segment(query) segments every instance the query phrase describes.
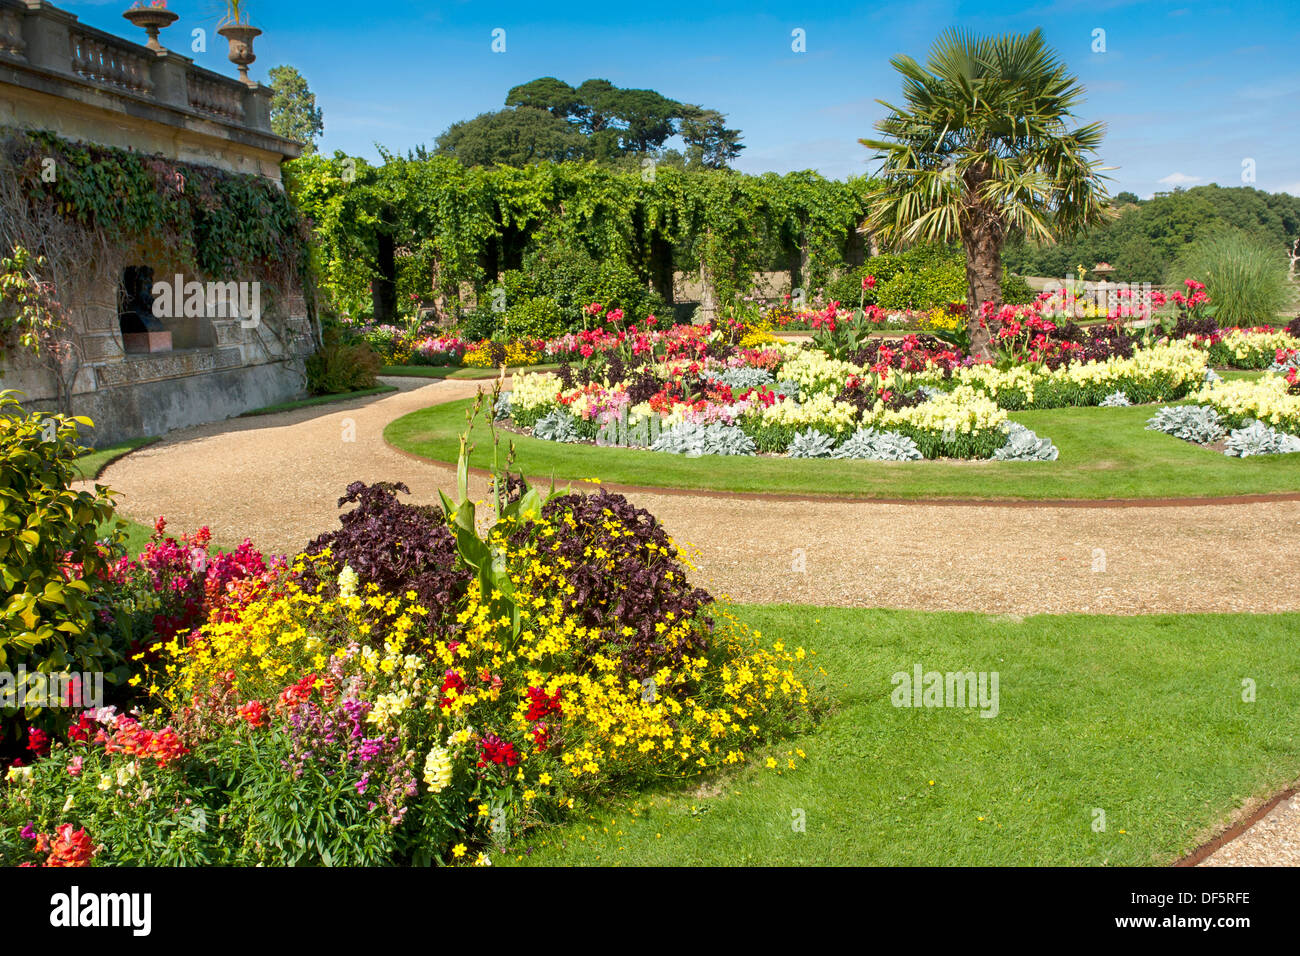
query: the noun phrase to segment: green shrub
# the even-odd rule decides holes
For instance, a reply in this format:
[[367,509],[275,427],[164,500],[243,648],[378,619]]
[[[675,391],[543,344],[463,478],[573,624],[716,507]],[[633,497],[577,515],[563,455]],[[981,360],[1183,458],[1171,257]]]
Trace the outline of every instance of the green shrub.
[[460,325],[460,334],[463,339],[470,342],[476,342],[493,338],[501,326],[502,314],[492,312],[487,306],[481,306],[465,316]]
[[[892,311],[909,309],[926,311],[953,303],[966,303],[965,257],[961,250],[942,246],[918,246],[903,252],[882,254],[869,258],[864,264],[845,273],[828,283],[822,298],[839,302],[844,306],[856,306],[860,300]],[[1036,295],[1023,278],[1004,269],[1002,286],[1003,302],[1021,304],[1031,302]],[[873,276],[877,282],[874,289],[862,290],[861,281],[866,276]]]
[[511,305],[507,310],[505,318],[504,329],[509,340],[528,339],[543,339],[562,334],[569,328],[557,302],[549,296],[533,296]]
[[952,303],[966,302],[967,284],[964,265],[946,263],[941,265],[930,266],[917,271],[906,270],[898,273],[877,289],[878,304],[881,308],[892,311],[899,310],[927,310]]
[[1036,294],[1023,277],[1017,274],[1008,272],[1004,269],[1002,284],[1002,299],[1004,303],[1016,305],[1030,303],[1036,298]]
[[596,301],[607,308],[622,308],[629,318],[640,320],[650,313],[665,318],[670,310],[661,297],[649,290],[644,279],[623,260],[613,257],[596,260],[582,244],[557,240],[542,245],[526,257],[523,270],[507,272],[503,277],[509,303],[543,295],[555,300],[564,322],[563,332],[582,328],[584,307]]
[[306,360],[307,389],[314,395],[338,394],[375,387],[381,364],[379,356],[364,342],[345,343],[340,341],[330,341],[327,336],[326,345]]
[[[94,492],[72,490],[71,483],[79,478],[74,459],[87,450],[77,442],[77,425],[91,426],[89,419],[25,413],[12,391],[0,392],[0,668],[13,673],[22,665],[29,673],[110,672],[122,662],[110,639],[95,630],[95,602],[90,583],[108,572],[111,551],[102,551],[97,541],[97,528],[115,515],[107,487],[96,485]],[[40,708],[28,708],[26,717],[36,716]],[[3,711],[12,718],[14,709]]]
[[[867,304],[878,304],[879,297],[887,284],[904,272],[920,272],[946,265],[961,265],[960,253],[941,246],[919,246],[902,252],[883,253],[869,258],[861,265],[838,276],[827,284],[822,297],[828,301],[838,301],[846,307],[862,301]],[[877,283],[873,289],[862,290],[862,278],[873,276]],[[953,301],[964,301],[964,292],[961,299]]]
[[1261,241],[1236,231],[1223,231],[1196,242],[1181,254],[1168,274],[1167,282],[1182,291],[1184,279],[1195,279],[1205,284],[1220,327],[1238,325],[1250,326],[1275,323],[1278,314],[1294,304],[1295,290],[1287,276],[1287,265],[1280,251]]

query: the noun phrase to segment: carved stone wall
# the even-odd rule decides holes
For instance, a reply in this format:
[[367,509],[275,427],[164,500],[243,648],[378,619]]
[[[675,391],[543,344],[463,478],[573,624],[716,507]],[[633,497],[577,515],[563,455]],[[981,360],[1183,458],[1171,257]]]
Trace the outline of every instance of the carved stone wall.
[[[270,89],[200,68],[190,59],[166,49],[160,52],[79,23],[77,17],[42,0],[0,0],[0,127],[48,130],[70,140],[96,143],[280,181],[280,163],[300,154],[300,146],[271,132],[269,118]],[[89,439],[99,445],[226,417],[302,394],[304,383],[303,361],[314,345],[302,289],[281,287],[256,326],[222,318],[173,321],[174,351],[145,354],[126,353],[118,318],[118,291],[124,266],[150,265],[160,281],[179,271],[189,280],[206,282],[209,277],[184,273],[161,238],[147,238],[113,247],[101,262],[88,262],[78,276],[88,286],[67,296],[81,364],[71,382],[73,412],[91,417],[97,424]],[[59,392],[55,373],[41,361],[11,349],[0,362],[0,387],[22,390],[28,407],[53,410]],[[240,277],[275,287],[267,276]]]

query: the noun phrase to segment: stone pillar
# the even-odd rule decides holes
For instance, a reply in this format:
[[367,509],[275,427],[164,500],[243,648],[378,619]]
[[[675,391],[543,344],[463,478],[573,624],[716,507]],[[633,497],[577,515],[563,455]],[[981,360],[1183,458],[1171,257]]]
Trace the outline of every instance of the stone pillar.
[[190,106],[188,84],[188,69],[193,60],[171,51],[165,50],[155,54],[156,58],[151,66],[151,79],[154,87],[153,94],[155,99],[170,106],[188,109]]
[[701,295],[699,308],[700,312],[700,321],[711,322],[717,318],[718,310],[713,276],[706,262],[702,258],[700,266]]
[[272,93],[270,88],[259,83],[247,88],[243,95],[243,118],[245,126],[267,133],[271,133],[270,112]]
[[35,66],[66,74],[71,72],[71,45],[70,30],[78,20],[77,16],[61,10],[42,0],[25,0],[28,10],[23,22],[23,34],[28,62]]

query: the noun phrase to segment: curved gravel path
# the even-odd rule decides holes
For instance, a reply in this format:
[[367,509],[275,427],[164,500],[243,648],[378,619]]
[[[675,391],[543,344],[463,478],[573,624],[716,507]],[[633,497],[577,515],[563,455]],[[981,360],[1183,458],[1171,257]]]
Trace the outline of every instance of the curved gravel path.
[[[1300,609],[1300,501],[1184,506],[1100,507],[910,504],[734,499],[712,495],[637,493],[629,496],[658,516],[679,542],[697,548],[700,584],[740,601],[981,611],[1022,615],[1038,613],[1270,612]],[[429,405],[472,396],[481,382],[386,379],[399,393],[180,430],[110,466],[100,480],[122,493],[121,511],[144,523],[162,513],[177,532],[207,524],[221,542],[250,537],[264,549],[292,551],[337,524],[336,502],[350,481],[402,480],[418,502],[430,502],[455,485],[451,466],[414,459],[384,444],[382,430],[393,419]]]

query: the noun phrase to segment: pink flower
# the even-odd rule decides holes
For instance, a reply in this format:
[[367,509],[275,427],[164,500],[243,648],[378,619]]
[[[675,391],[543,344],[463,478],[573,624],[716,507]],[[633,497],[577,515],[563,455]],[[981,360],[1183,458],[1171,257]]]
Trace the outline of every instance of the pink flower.
[[67,767],[68,774],[75,777],[80,775],[82,771],[82,767],[84,760],[83,756],[78,755],[71,760]]

